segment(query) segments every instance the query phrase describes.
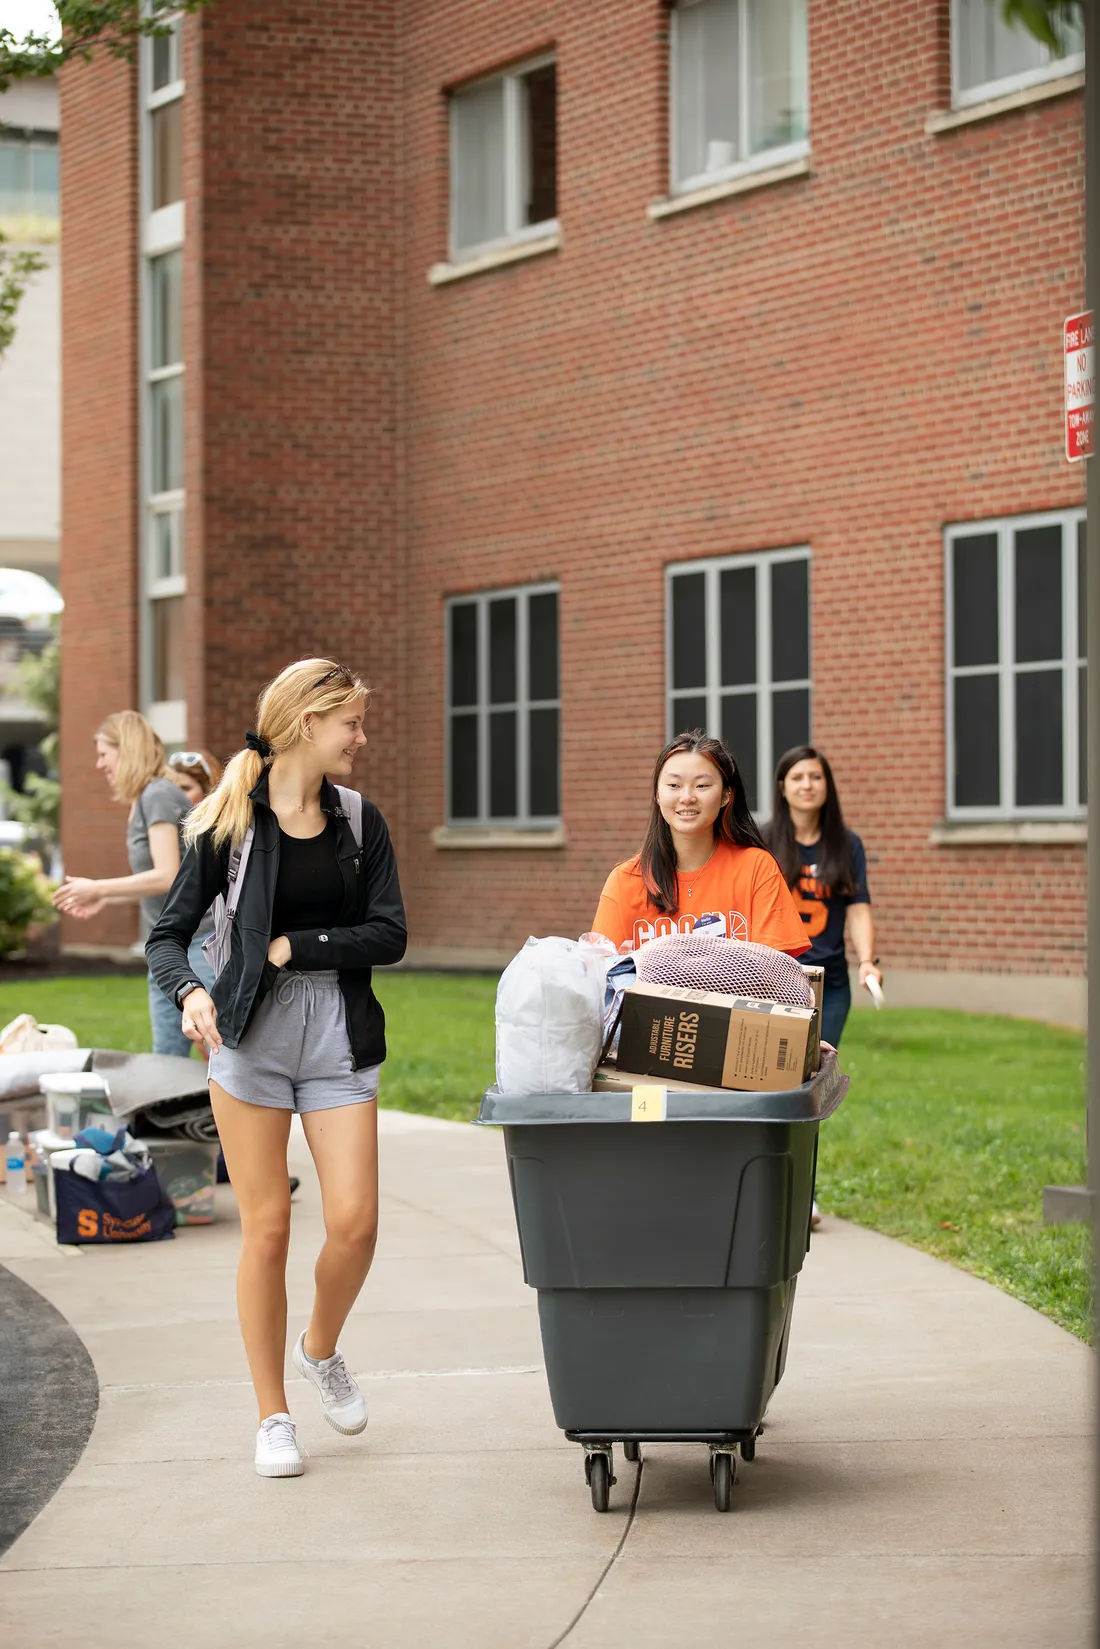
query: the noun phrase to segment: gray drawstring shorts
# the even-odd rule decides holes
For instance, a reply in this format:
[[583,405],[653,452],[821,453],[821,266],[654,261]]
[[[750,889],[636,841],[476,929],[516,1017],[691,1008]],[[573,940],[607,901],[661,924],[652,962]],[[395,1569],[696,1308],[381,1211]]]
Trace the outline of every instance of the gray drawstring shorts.
[[312,972],[283,972],[258,1009],[236,1050],[224,1046],[210,1058],[209,1076],[234,1098],[257,1106],[309,1113],[375,1100],[378,1094],[380,1065],[355,1070],[346,1025],[344,1002],[336,970]]

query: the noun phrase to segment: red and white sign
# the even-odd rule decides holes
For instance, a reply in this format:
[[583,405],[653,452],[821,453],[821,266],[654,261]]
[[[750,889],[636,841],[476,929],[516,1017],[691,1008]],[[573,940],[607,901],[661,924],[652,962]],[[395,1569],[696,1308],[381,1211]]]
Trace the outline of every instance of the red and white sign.
[[1092,311],[1067,317],[1064,323],[1065,417],[1066,456],[1068,460],[1075,461],[1093,455],[1094,386],[1094,340]]

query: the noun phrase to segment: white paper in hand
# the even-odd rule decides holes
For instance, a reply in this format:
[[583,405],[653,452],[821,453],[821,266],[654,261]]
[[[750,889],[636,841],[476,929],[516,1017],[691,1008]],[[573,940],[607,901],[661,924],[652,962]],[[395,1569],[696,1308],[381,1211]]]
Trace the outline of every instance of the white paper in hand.
[[884,993],[878,980],[872,975],[868,975],[865,985],[871,996],[877,1010],[884,1006]]

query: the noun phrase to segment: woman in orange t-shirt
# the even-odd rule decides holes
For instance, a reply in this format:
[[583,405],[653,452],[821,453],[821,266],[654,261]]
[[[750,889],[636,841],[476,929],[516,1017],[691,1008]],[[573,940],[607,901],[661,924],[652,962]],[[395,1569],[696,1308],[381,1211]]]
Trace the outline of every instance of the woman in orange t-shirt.
[[728,937],[765,944],[796,957],[810,947],[800,915],[778,864],[766,847],[749,810],[743,783],[727,745],[699,729],[679,735],[660,754],[654,772],[652,809],[641,853],[613,869],[605,884],[591,929],[610,938],[621,950],[630,950],[655,937],[692,930],[698,917],[714,914],[723,920]]

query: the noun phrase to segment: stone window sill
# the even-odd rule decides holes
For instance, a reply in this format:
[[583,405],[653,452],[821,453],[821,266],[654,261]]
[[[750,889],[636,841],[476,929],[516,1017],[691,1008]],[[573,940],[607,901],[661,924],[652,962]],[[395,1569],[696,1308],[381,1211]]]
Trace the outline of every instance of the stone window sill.
[[947,111],[933,111],[926,116],[925,131],[927,135],[935,135],[1068,94],[1083,88],[1085,81],[1084,72],[1077,72],[975,104]]
[[433,265],[428,272],[428,282],[433,286],[445,285],[519,262],[525,261],[557,251],[562,245],[561,228],[555,227],[552,231],[534,238],[497,247],[467,259]]
[[934,846],[957,847],[1003,845],[1069,845],[1087,843],[1087,820],[1066,820],[957,821],[945,820],[933,825],[929,840]]
[[563,825],[551,829],[535,830],[448,826],[437,827],[430,833],[434,847],[445,849],[509,849],[532,850],[556,849],[566,846],[566,833]]
[[657,220],[741,194],[776,184],[787,180],[810,175],[810,156],[804,155],[780,165],[743,173],[708,186],[696,189],[653,202],[647,207],[647,216],[652,220]]

